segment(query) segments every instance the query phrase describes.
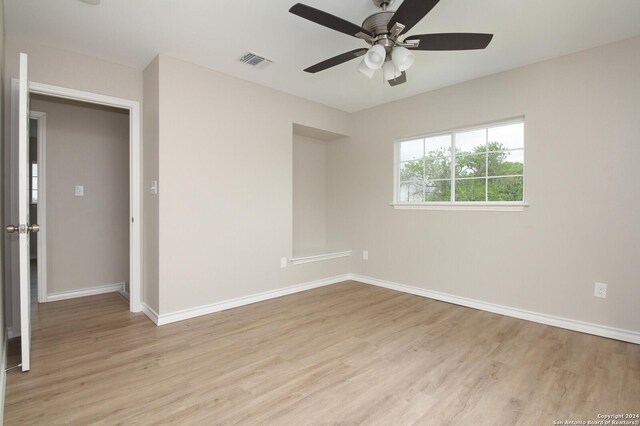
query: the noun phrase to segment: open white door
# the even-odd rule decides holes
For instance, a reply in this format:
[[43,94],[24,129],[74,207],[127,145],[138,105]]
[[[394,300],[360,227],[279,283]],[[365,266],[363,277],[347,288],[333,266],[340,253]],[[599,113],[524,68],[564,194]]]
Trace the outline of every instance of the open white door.
[[18,233],[19,255],[20,312],[22,371],[28,371],[30,367],[30,345],[31,341],[30,304],[30,259],[29,242],[30,232],[38,232],[39,226],[29,224],[29,149],[29,120],[28,59],[26,54],[20,53],[20,72],[18,106],[18,214],[19,223],[15,225],[9,225],[6,229],[8,233]]

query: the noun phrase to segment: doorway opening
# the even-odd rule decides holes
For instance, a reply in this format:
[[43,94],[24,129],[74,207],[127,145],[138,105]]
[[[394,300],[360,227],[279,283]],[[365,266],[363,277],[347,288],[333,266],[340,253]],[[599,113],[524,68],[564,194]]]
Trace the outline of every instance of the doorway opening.
[[[45,140],[46,136],[46,113],[39,111],[30,111],[29,124],[29,208],[29,216],[32,223],[38,223],[43,226],[38,216],[38,205],[44,202],[41,199],[42,192],[40,188],[44,175],[45,168],[42,161],[46,144]],[[45,277],[44,273],[46,265],[45,257],[46,253],[45,247],[40,247],[41,239],[37,233],[30,234],[30,278],[31,300],[32,305],[36,302],[46,302],[46,291],[39,289],[40,280],[37,277]]]
[[[106,283],[92,282],[92,287],[100,287],[106,285],[110,290],[120,290],[129,296],[129,311],[138,313],[141,309],[141,287],[142,283],[141,266],[142,256],[141,233],[142,226],[140,181],[141,171],[140,102],[33,82],[29,82],[29,94],[32,100],[42,97],[59,102],[80,102],[94,109],[119,110],[128,125],[126,132],[126,157],[118,163],[124,166],[120,174],[127,178],[126,189],[120,190],[119,195],[125,194],[128,204],[125,208],[126,220],[121,227],[128,230],[126,250],[125,256],[128,260],[128,275],[119,282]],[[30,172],[33,182],[37,182],[37,188],[30,184],[35,200],[34,212],[41,225],[41,232],[34,239],[37,253],[34,274],[37,278],[37,286],[33,280],[32,298],[42,302],[56,300],[55,292],[47,279],[47,273],[40,273],[51,261],[51,253],[42,252],[42,248],[47,246],[47,230],[52,230],[45,215],[41,215],[41,210],[46,211],[46,184],[42,182],[46,175],[46,161],[38,161]],[[18,291],[17,244],[7,245],[6,256],[6,266],[7,282],[11,283],[7,288],[7,312],[10,325],[10,337],[20,335],[20,308]],[[10,223],[17,222],[17,213],[12,211],[17,202],[17,193],[12,184],[17,181],[17,132],[12,119],[11,143],[6,155],[8,176],[6,189],[8,198],[6,216]],[[29,118],[36,122],[31,134],[35,130],[37,135],[36,139],[43,142],[36,158],[46,158],[46,140],[47,114],[33,111]],[[13,79],[12,84],[12,117],[17,115],[17,99],[19,80]],[[84,186],[81,181],[71,187],[75,198],[75,186]],[[85,193],[85,201],[94,191]],[[88,294],[94,294],[92,289]],[[83,294],[76,293],[76,297]],[[102,287],[102,292],[107,290]]]
[[31,276],[31,300],[37,293],[37,300],[42,303],[105,293],[118,292],[129,301],[130,238],[129,231],[129,111],[124,109],[40,95],[30,95],[31,115],[45,118],[46,128],[36,119],[31,120],[29,169],[30,175],[30,222],[40,224],[40,232],[30,234]]

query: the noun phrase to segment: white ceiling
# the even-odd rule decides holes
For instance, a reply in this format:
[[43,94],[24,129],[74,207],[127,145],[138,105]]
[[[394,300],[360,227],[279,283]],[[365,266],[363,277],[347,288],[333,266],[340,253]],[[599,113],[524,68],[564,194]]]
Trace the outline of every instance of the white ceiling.
[[[5,0],[6,34],[47,45],[85,54],[142,69],[160,52],[349,112],[356,111],[445,86],[615,41],[640,35],[640,0],[442,0],[409,34],[437,32],[484,32],[496,34],[487,50],[460,52],[417,52],[415,64],[407,73],[409,83],[392,88],[383,84],[380,72],[371,81],[356,71],[357,61],[351,61],[318,74],[306,74],[303,69],[330,57],[366,45],[363,41],[333,31],[288,13],[288,9],[299,0],[103,0],[100,6],[90,6],[78,0]],[[369,0],[301,0],[302,2],[359,24],[369,15],[378,11]],[[237,61],[249,49],[272,59],[276,62],[265,70],[258,70]]]

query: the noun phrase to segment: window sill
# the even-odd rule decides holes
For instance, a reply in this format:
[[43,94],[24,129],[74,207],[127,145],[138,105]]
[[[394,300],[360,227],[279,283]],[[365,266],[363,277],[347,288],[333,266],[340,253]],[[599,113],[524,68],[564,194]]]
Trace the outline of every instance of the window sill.
[[327,253],[309,256],[291,258],[291,263],[295,265],[322,261],[339,258],[351,256],[352,252],[351,250],[346,251]]
[[456,210],[479,211],[522,211],[530,205],[527,203],[522,203],[499,202],[495,203],[389,203],[394,209],[403,210]]

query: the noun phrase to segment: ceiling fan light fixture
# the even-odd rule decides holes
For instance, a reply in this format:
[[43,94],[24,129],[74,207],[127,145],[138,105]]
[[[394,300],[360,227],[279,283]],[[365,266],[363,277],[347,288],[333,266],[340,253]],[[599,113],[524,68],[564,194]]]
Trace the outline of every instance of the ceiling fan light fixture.
[[386,61],[383,66],[384,81],[385,80],[387,81],[395,79],[398,77],[402,74],[397,68],[392,61]]
[[373,78],[374,74],[375,74],[375,70],[368,67],[364,59],[359,63],[359,64],[357,68],[358,71],[366,76],[370,79]]
[[371,70],[383,69],[384,78],[393,87],[407,82],[406,71],[414,62],[414,52],[419,51],[453,51],[485,49],[493,39],[493,34],[477,33],[440,33],[407,35],[441,0],[402,0],[401,5],[393,12],[386,9],[396,0],[370,0],[383,11],[372,14],[363,21],[362,25],[358,25],[326,12],[298,2],[289,9],[290,13],[329,29],[363,40],[371,46],[353,50],[330,58],[305,69],[309,73],[316,73],[360,57],[364,55],[364,62],[358,65],[359,71],[371,78]]
[[415,60],[415,56],[411,51],[404,47],[397,46],[392,49],[391,55],[393,63],[397,69],[401,72],[405,71],[411,67]]
[[367,52],[364,58],[365,65],[373,70],[380,69],[384,65],[386,57],[386,53],[385,48],[381,45],[373,45]]

